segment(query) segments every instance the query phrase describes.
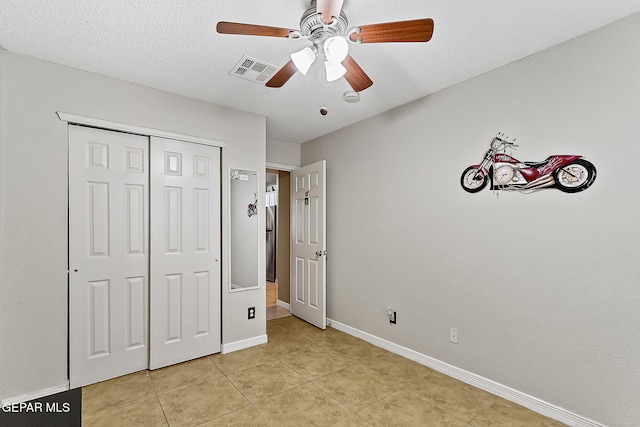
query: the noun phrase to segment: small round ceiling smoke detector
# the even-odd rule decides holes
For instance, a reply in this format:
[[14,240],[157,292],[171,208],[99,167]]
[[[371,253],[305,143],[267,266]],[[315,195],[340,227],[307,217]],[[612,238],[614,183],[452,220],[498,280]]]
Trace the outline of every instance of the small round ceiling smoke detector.
[[348,91],[343,94],[343,100],[348,103],[355,103],[359,102],[360,98],[358,93],[354,91]]

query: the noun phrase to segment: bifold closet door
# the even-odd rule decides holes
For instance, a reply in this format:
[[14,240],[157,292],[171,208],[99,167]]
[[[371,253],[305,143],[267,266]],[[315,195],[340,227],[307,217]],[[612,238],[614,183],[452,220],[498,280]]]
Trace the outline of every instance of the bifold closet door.
[[69,126],[69,328],[70,387],[74,388],[144,369],[148,367],[148,258],[148,187],[149,177],[147,137],[74,126]]
[[151,137],[151,250],[150,323],[150,351],[149,368],[154,369],[214,353],[220,351],[221,294],[220,251],[220,148]]

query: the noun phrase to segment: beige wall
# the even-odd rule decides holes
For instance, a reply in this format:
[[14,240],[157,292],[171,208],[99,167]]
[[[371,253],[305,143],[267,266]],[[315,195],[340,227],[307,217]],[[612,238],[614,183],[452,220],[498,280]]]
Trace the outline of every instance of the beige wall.
[[278,299],[283,302],[290,303],[290,172],[286,171],[278,171],[278,183],[279,197],[278,201],[277,248],[277,263],[276,267],[278,286]]
[[[259,187],[264,188],[266,138],[265,117],[234,110],[35,59],[0,50],[0,207],[0,400],[66,387],[67,381],[67,181],[68,137],[66,123],[59,120],[55,112],[59,111],[223,141],[229,145],[223,151],[223,171],[240,166],[260,171]],[[228,266],[223,265],[223,345],[265,336],[264,286],[258,290],[229,294],[227,290]],[[223,173],[223,240],[228,240],[228,221],[227,216],[228,174]],[[246,320],[248,306],[258,307],[257,320]],[[260,240],[260,271],[264,271],[264,242]],[[223,246],[223,259],[228,258],[228,248]],[[261,215],[259,228],[264,229],[264,215]],[[260,198],[260,212],[264,212],[264,199]]]
[[[327,274],[328,316],[336,321],[429,356],[609,426],[635,426],[640,418],[640,339],[640,201],[637,178],[640,155],[640,13],[606,27],[494,71],[302,145],[301,164],[327,159],[328,253]],[[522,160],[539,161],[552,154],[583,154],[596,165],[599,174],[593,186],[580,194],[565,194],[553,189],[532,194],[483,192],[469,195],[459,186],[460,174],[468,165],[479,163],[491,137],[499,130],[517,138],[521,148],[513,155]],[[398,312],[398,325],[389,325],[386,309],[389,305]],[[460,345],[449,344],[449,327],[459,328]]]
[[266,161],[271,164],[277,165],[292,166],[296,167],[300,166],[300,144],[279,140],[271,138],[267,138],[266,144]]

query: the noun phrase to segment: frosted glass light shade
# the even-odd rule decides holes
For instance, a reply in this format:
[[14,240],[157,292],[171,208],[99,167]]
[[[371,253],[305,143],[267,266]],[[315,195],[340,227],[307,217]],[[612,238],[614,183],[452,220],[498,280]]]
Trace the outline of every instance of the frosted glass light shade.
[[304,75],[306,75],[309,69],[313,63],[315,59],[315,53],[310,47],[306,47],[301,50],[290,55],[292,60],[298,71]]
[[340,62],[334,63],[329,61],[325,61],[324,66],[325,64],[326,79],[330,82],[334,81],[342,77],[346,74],[347,70]]
[[346,57],[348,53],[348,43],[344,37],[338,36],[333,37],[329,38],[324,42],[324,50],[325,56],[327,60],[333,63],[339,63],[343,61]]

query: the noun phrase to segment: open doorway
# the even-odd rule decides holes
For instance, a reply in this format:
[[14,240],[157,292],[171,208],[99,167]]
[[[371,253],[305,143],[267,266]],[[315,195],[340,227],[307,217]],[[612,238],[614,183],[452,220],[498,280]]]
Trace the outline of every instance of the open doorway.
[[266,169],[266,176],[266,262],[266,316],[268,320],[284,317],[290,315],[290,177],[290,172],[272,169]]

